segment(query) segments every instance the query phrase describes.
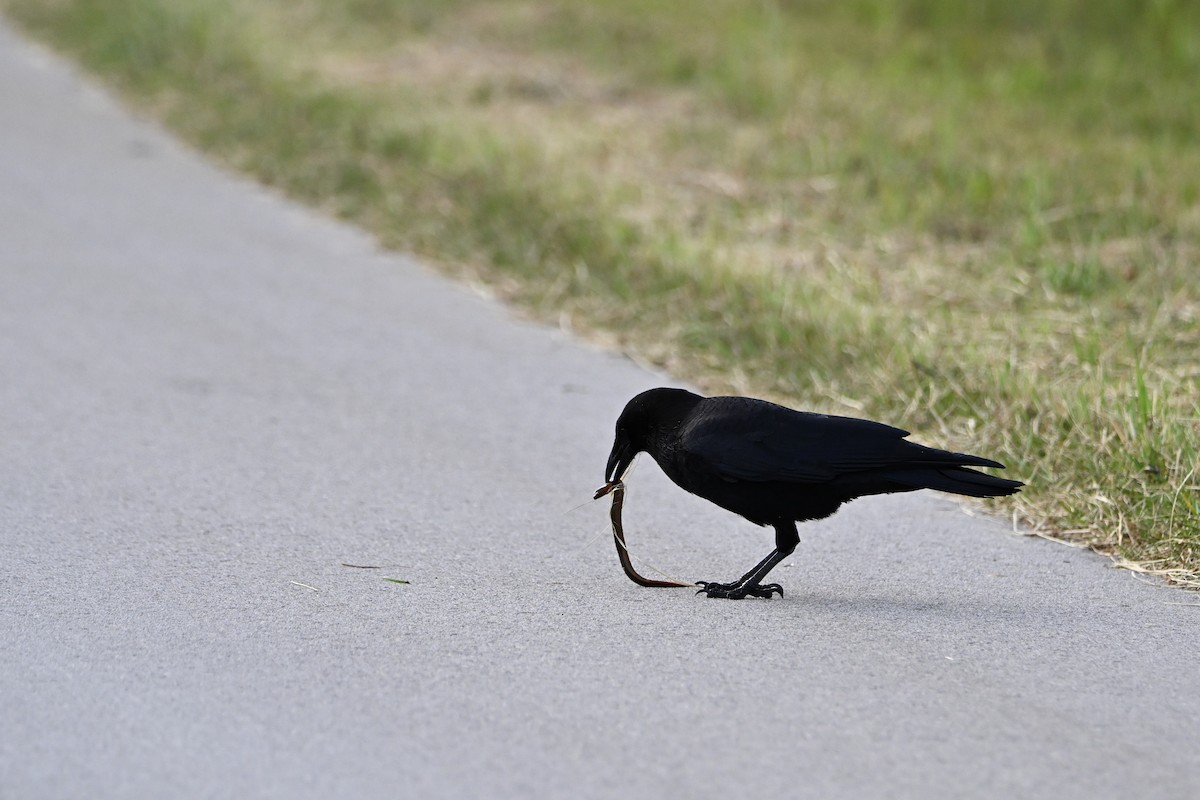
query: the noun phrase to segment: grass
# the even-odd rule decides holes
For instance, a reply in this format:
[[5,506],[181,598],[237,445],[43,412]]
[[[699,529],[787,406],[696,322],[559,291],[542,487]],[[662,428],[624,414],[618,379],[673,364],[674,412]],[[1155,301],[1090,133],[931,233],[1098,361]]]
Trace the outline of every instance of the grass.
[[1200,232],[1200,7],[1183,0],[1136,4],[1115,0],[992,0],[968,5],[942,0],[719,0],[700,6],[675,0],[443,0],[0,0],[11,17],[100,73],[195,143],[261,180],[372,229],[386,242],[482,280],[537,314],[618,344],[712,389],[751,392],[807,407],[875,416],[919,432],[921,440],[997,457],[1030,486],[1019,496],[992,504],[1046,535],[1083,542],[1183,584],[1200,586],[1200,477],[1200,292],[1195,281]]

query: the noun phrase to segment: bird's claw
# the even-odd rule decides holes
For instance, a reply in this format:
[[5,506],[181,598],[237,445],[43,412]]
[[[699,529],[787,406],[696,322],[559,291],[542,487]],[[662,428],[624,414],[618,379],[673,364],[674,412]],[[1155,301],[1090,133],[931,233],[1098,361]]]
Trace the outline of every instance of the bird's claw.
[[715,582],[699,581],[695,584],[701,588],[695,593],[699,594],[703,592],[716,591],[720,590],[729,591],[738,587],[740,583],[728,583],[724,584]]
[[748,596],[770,599],[776,591],[782,598],[783,590],[780,584],[776,583],[761,585],[746,586],[735,583],[731,584],[723,584],[712,582],[701,581],[696,584],[701,587],[695,594],[704,594],[710,598],[735,599],[742,599]]

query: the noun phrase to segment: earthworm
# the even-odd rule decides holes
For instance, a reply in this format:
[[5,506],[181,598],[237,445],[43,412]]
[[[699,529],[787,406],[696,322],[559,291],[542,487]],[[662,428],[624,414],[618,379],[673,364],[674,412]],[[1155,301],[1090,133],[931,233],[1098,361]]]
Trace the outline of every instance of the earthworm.
[[687,587],[691,584],[651,579],[642,576],[634,568],[629,556],[625,540],[622,522],[622,511],[624,496],[624,484],[620,480],[606,484],[595,492],[594,499],[598,499],[606,494],[612,493],[612,503],[610,515],[617,552],[622,568],[629,579],[639,585],[649,587]]

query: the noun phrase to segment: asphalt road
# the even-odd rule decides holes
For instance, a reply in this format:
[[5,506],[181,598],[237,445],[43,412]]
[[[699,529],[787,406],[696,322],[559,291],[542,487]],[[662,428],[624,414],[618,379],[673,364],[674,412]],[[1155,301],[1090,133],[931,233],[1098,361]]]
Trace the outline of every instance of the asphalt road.
[[[771,576],[788,589],[782,600],[729,602],[634,586],[619,572],[602,501],[571,512],[601,482],[614,419],[629,395],[671,380],[539,325],[398,255],[381,253],[368,237],[214,168],[0,25],[0,797],[15,798],[639,797],[1200,798],[1200,597],[1141,582],[1096,556],[1023,536],[933,494],[860,500],[831,520],[803,526],[799,551]],[[770,535],[676,490],[643,458],[625,503],[631,547],[645,560],[686,579],[733,579],[770,549]]]

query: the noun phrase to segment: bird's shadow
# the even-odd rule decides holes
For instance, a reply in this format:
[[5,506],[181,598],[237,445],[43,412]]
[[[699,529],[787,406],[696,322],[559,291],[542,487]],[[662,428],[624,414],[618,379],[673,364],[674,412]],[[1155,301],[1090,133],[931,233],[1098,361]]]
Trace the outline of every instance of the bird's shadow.
[[1043,617],[1048,609],[1042,605],[1017,603],[999,598],[968,598],[948,596],[931,596],[927,594],[827,592],[816,589],[798,587],[787,592],[781,602],[776,601],[776,607],[781,611],[838,616],[870,617],[885,621],[921,617],[954,620],[1017,620],[1027,617]]

